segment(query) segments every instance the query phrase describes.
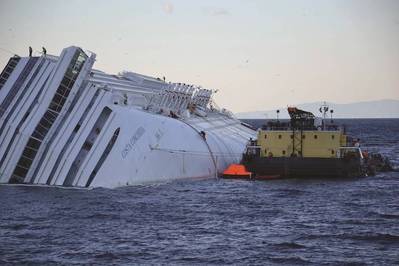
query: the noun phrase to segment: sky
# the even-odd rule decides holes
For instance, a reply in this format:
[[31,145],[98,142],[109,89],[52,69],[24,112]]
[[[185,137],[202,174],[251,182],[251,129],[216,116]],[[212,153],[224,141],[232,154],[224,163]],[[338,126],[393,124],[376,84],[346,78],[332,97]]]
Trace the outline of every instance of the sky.
[[11,55],[8,51],[20,55],[27,55],[29,45],[37,55],[44,45],[49,54],[59,55],[63,47],[75,45],[98,54],[94,68],[113,73],[127,70],[157,77],[165,76],[168,81],[201,85],[206,88],[218,90],[214,97],[217,104],[235,112],[265,110],[308,102],[325,101],[344,103],[384,99],[399,99],[399,1],[395,0],[206,0],[199,1],[183,0],[148,0],[144,1],[126,0],[0,0],[0,69],[4,66]]

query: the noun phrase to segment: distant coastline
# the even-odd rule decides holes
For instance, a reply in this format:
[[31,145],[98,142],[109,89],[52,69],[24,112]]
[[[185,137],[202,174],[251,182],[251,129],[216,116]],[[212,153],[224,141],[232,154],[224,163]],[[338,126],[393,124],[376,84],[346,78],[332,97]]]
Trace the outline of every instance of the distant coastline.
[[[336,118],[338,119],[334,119],[334,123],[338,125],[341,125],[352,126],[355,124],[362,124],[360,125],[369,124],[375,122],[382,123],[395,124],[399,124],[399,118]],[[258,129],[264,125],[266,125],[268,121],[275,120],[275,117],[274,119],[254,118],[256,119],[247,118],[249,119],[244,118],[242,119],[238,119],[242,122],[252,126],[254,129]],[[290,120],[288,119],[280,119],[281,122],[287,122]]]
[[[342,119],[360,119],[399,118],[399,100],[389,99],[383,99],[385,100],[359,102],[344,104],[340,104],[329,102],[326,103],[334,110],[333,118]],[[240,119],[276,119],[276,109],[272,110],[247,112],[236,113],[236,116]],[[318,110],[322,102],[313,102],[311,103],[305,103],[296,105],[298,108],[312,112],[317,116],[321,115]],[[280,108],[279,118],[288,120],[289,116],[285,106]]]

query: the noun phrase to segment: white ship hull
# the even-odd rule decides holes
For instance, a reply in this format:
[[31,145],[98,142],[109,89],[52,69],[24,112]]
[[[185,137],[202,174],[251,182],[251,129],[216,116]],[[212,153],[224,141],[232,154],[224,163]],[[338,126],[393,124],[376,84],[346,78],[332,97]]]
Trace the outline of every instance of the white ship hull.
[[81,187],[105,187],[109,188],[174,179],[215,177],[231,163],[238,162],[250,137],[254,137],[255,132],[242,124],[226,111],[215,110],[210,103],[211,91],[196,87],[180,84],[171,84],[152,78],[128,72],[119,76],[109,75],[91,68],[96,58],[94,54],[88,56],[78,47],[68,47],[59,57],[21,58],[12,58],[0,77],[0,183],[36,184]]

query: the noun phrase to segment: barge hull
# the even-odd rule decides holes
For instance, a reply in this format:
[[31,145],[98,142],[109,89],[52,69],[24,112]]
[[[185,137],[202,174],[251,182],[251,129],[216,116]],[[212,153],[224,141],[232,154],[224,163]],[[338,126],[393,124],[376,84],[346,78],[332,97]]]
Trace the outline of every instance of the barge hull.
[[275,158],[259,157],[245,160],[244,163],[249,172],[256,173],[256,176],[278,175],[284,178],[331,178],[354,177],[365,176],[361,163],[357,160],[349,160],[338,158],[302,158],[298,157],[290,158],[285,157]]

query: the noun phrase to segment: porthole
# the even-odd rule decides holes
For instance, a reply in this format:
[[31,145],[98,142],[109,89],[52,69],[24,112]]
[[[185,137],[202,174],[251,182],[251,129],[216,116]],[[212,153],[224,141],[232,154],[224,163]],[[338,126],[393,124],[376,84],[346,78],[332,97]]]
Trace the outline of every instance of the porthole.
[[282,137],[282,135],[278,135],[278,138],[281,139]]
[[336,153],[334,152],[336,151],[332,150],[331,153],[333,155]]
[[314,135],[314,139],[317,139],[319,137],[316,135]]
[[265,134],[264,138],[267,139],[267,134]]
[[332,135],[331,138],[334,139],[335,137],[335,135]]
[[305,139],[305,135],[302,135],[302,139]]
[[285,152],[287,151],[283,150],[282,153],[284,155],[287,153]]

